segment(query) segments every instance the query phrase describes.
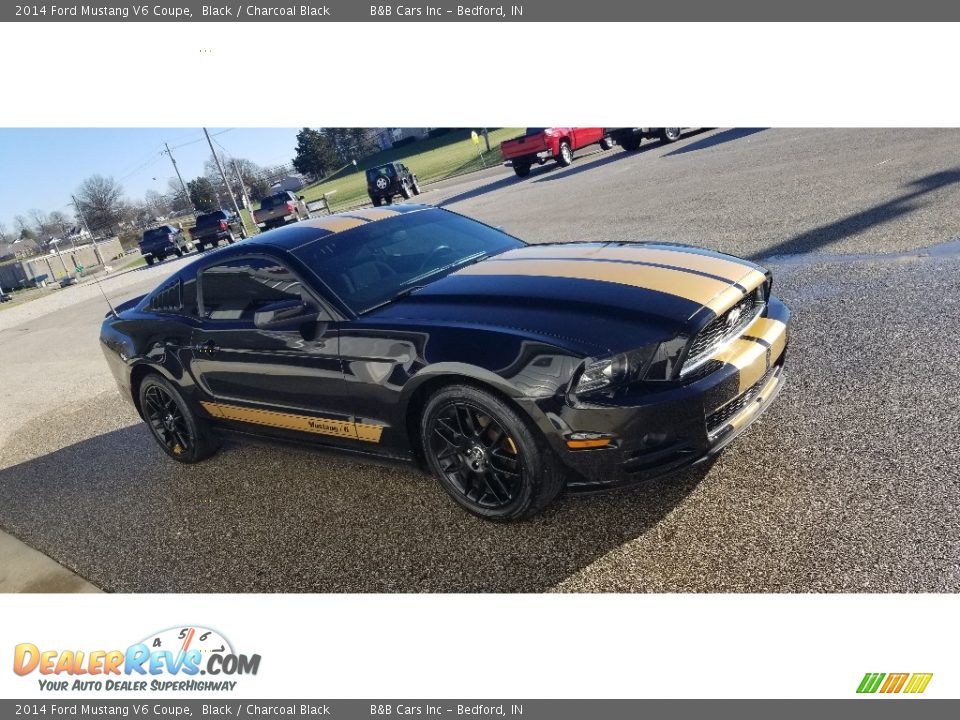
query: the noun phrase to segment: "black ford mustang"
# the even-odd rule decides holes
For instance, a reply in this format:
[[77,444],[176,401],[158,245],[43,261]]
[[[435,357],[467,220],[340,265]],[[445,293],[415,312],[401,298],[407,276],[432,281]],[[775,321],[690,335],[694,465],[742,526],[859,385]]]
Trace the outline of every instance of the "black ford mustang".
[[770,292],[770,274],[748,262],[693,247],[643,243],[572,243],[528,245],[498,230],[442,209],[412,205],[356,211],[297,223],[204,255],[144,297],[126,304],[104,320],[100,341],[123,395],[132,401],[167,455],[190,464],[215,453],[222,429],[314,442],[426,464],[450,495],[467,510],[490,519],[519,518],[540,510],[563,489],[599,489],[652,478],[705,459],[728,443],[767,408],[780,388],[789,312]]

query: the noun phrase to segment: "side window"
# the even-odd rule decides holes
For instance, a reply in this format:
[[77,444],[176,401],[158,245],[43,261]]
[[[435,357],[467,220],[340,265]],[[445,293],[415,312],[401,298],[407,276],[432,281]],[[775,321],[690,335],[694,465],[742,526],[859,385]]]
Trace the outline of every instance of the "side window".
[[265,306],[287,300],[294,300],[316,304],[292,272],[276,260],[262,258],[246,258],[224,262],[202,270],[200,278],[200,293],[202,300],[203,317],[212,320],[253,321],[254,314]]

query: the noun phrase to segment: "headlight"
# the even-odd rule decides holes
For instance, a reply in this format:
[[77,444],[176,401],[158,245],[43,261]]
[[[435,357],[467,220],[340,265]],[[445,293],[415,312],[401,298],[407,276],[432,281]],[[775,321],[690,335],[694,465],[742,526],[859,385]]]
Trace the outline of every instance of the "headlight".
[[678,368],[679,358],[689,339],[681,335],[673,339],[659,344],[653,354],[644,379],[656,381],[664,381],[673,379]]
[[641,349],[599,360],[589,360],[580,376],[574,391],[577,394],[591,393],[606,388],[613,388],[639,379],[651,355],[651,349]]

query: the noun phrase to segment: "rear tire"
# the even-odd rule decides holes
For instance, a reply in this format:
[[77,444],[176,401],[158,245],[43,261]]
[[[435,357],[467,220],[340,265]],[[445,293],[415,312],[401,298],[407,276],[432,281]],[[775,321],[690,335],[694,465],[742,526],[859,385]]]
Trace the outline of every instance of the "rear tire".
[[561,167],[566,167],[572,164],[573,160],[573,152],[568,142],[563,140],[560,144],[559,151],[556,161]]
[[605,137],[600,140],[599,145],[601,149],[605,151],[612,149],[614,143],[610,137]]
[[146,263],[149,267],[153,265],[155,260],[153,256],[147,256],[145,259]]
[[177,248],[172,252],[179,258],[179,257],[183,257],[184,253],[181,249]]
[[405,199],[410,199],[413,194],[411,189],[409,185],[405,183],[401,183],[400,192],[401,196]]
[[516,176],[521,177],[527,177],[530,172],[530,164],[526,163],[514,163],[513,168]]
[[424,456],[431,471],[444,489],[461,507],[482,518],[495,521],[516,520],[532,516],[548,505],[561,491],[565,480],[544,438],[507,403],[489,392],[471,386],[453,385],[440,389],[427,402],[420,420],[420,434]]
[[382,199],[379,197],[371,197],[371,201],[374,207],[380,207],[382,203]]
[[414,195],[419,195],[421,192],[418,182],[415,179],[412,184],[412,190]]
[[681,128],[663,128],[658,135],[662,143],[671,143],[679,139],[681,134]]
[[619,142],[625,151],[636,151],[640,147],[642,140],[641,136],[636,134],[631,133],[627,134],[620,138]]
[[156,442],[167,455],[176,461],[187,464],[198,462],[214,454],[221,446],[221,439],[211,431],[209,424],[191,409],[177,388],[170,382],[158,374],[151,374],[144,378],[139,387],[139,402],[142,415]]
[[236,242],[236,238],[232,231],[227,235],[227,240],[228,244],[232,244]]

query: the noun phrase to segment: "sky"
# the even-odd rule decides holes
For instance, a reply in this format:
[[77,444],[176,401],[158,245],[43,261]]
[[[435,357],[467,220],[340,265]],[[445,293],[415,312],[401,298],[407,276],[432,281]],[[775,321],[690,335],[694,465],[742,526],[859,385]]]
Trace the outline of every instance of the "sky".
[[[0,128],[0,220],[10,232],[14,229],[13,217],[34,208],[48,212],[60,210],[74,216],[70,197],[86,177],[96,174],[111,177],[120,182],[128,199],[139,199],[150,188],[164,194],[167,190],[168,179],[176,176],[169,158],[163,151],[163,143],[168,142],[185,182],[201,174],[210,153],[202,128],[70,129],[20,129]],[[264,166],[289,163],[293,158],[298,128],[253,129],[249,128],[208,128],[214,140],[217,152],[223,156],[242,157]]]

